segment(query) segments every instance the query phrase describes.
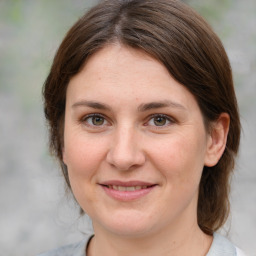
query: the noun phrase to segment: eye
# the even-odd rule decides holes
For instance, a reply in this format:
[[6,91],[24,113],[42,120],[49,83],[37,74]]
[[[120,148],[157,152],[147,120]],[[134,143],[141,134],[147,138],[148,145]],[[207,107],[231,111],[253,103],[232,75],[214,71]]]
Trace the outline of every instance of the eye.
[[165,115],[161,114],[159,114],[151,116],[151,119],[149,120],[147,125],[160,127],[164,126],[168,126],[169,125],[173,122],[171,118]]
[[89,115],[84,118],[83,119],[83,123],[84,121],[87,125],[92,126],[102,126],[107,125],[107,120],[102,116],[98,114],[92,114],[94,115]]

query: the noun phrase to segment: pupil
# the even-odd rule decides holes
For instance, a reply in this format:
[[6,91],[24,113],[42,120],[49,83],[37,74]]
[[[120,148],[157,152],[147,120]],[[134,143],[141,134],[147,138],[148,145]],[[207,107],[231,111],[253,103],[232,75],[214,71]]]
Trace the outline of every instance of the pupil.
[[155,125],[157,126],[161,126],[166,124],[166,118],[162,117],[156,117],[154,120]]
[[92,119],[94,125],[102,125],[104,121],[102,117],[93,117],[93,121]]

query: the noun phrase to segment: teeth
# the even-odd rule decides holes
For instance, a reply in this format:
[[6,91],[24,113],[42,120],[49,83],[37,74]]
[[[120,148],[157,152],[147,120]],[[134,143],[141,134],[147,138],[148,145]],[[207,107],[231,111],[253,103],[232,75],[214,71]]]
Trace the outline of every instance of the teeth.
[[126,191],[135,191],[136,187],[128,187],[127,186]]
[[117,187],[119,191],[126,191],[126,187],[119,186]]
[[146,186],[132,186],[128,187],[120,186],[112,185],[107,186],[111,189],[117,190],[120,191],[133,191],[142,189],[146,189],[148,187]]

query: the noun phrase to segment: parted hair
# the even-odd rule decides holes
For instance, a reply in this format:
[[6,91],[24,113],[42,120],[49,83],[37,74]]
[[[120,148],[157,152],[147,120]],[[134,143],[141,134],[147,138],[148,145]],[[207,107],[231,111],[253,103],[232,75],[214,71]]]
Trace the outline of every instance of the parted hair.
[[81,17],[67,33],[56,54],[48,76],[43,87],[44,107],[45,115],[49,126],[49,133],[50,149],[60,162],[64,176],[69,187],[68,171],[62,160],[64,116],[65,112],[66,92],[70,79],[82,69],[89,57],[108,44],[115,43],[142,50],[165,65],[171,76],[190,91],[197,101],[203,116],[206,129],[210,129],[211,122],[216,121],[222,112],[228,113],[230,117],[230,126],[225,150],[219,162],[213,167],[204,167],[200,183],[197,214],[198,218],[198,223],[202,231],[210,235],[224,224],[229,214],[229,200],[230,180],[239,146],[240,136],[240,123],[237,102],[234,90],[231,67],[226,53],[221,41],[204,19],[188,6],[180,1],[174,0],[106,0],[100,2]]

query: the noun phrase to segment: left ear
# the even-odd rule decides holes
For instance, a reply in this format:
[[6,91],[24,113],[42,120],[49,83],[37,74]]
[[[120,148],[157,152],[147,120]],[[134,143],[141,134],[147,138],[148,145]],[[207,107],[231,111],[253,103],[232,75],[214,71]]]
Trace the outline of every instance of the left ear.
[[211,167],[217,164],[223,153],[225,149],[227,140],[227,136],[229,131],[230,118],[229,114],[225,113],[221,113],[218,119],[211,124],[210,131],[208,135],[207,150],[205,157],[205,166]]

